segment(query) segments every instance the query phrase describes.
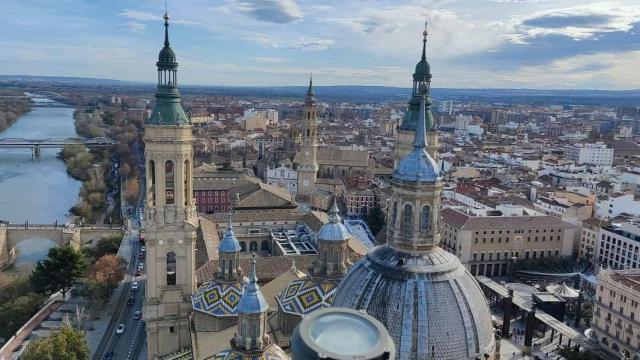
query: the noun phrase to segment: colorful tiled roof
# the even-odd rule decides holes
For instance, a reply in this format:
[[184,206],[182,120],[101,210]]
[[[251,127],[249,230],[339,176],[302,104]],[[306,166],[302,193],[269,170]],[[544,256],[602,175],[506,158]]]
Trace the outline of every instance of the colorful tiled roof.
[[302,279],[292,281],[276,298],[280,310],[291,314],[304,315],[321,308],[330,306],[333,301],[335,292],[338,282],[327,280],[317,280],[307,277]]
[[243,292],[244,284],[240,282],[232,283],[222,283],[214,280],[203,283],[192,297],[192,305],[193,309],[211,315],[218,317],[233,316],[237,316],[237,306]]

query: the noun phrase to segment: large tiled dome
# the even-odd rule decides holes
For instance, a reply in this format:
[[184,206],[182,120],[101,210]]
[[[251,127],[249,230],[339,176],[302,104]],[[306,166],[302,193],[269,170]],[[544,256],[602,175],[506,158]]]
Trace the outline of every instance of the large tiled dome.
[[399,359],[430,359],[433,354],[436,359],[474,359],[485,354],[492,356],[494,352],[494,339],[490,313],[485,297],[476,281],[455,256],[436,246],[433,250],[417,254],[398,251],[387,245],[376,248],[351,268],[338,287],[332,306],[363,309],[383,323],[395,341]]

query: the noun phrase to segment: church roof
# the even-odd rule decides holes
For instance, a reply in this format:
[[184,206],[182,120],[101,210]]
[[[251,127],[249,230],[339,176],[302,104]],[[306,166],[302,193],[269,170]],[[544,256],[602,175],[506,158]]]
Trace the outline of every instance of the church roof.
[[336,291],[332,306],[365,310],[384,324],[396,344],[398,359],[412,358],[429,359],[433,353],[437,359],[474,359],[485,354],[494,354],[494,339],[490,312],[482,291],[475,279],[464,267],[456,256],[437,247],[427,252],[416,254],[397,251],[387,244],[376,248],[352,267],[341,281]]
[[191,297],[192,309],[217,317],[237,316],[238,312],[237,309],[240,298],[243,292],[244,284],[240,281],[233,283],[222,283],[215,280],[211,280],[202,284]]
[[277,295],[276,299],[279,311],[283,311],[287,313],[299,315],[304,315],[321,308],[330,306],[332,302],[338,282],[334,280],[329,280],[321,279],[316,280],[306,276],[305,278],[292,281]]
[[[335,148],[318,148],[316,154],[316,160],[319,165],[331,165],[342,166],[363,167],[367,167],[368,165],[369,152],[364,150],[351,150]],[[302,162],[302,152],[297,152],[294,158],[293,162],[297,164]]]
[[291,194],[287,190],[277,186],[257,182],[255,183],[249,183],[232,189],[231,192],[239,194],[239,201],[235,205],[235,209],[277,208],[295,208],[297,205]]

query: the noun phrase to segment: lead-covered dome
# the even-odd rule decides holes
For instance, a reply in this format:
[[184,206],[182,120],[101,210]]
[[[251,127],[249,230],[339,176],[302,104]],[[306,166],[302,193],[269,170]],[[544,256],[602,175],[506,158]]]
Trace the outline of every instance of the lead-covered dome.
[[376,248],[352,267],[338,286],[332,306],[365,310],[384,324],[395,342],[399,359],[428,359],[433,353],[436,359],[474,359],[485,354],[492,356],[494,349],[494,339],[490,311],[483,293],[477,282],[454,255],[438,247],[424,253],[414,254],[398,251],[386,244]]
[[341,221],[338,208],[334,198],[334,202],[329,212],[329,222],[321,227],[318,233],[318,241],[345,241],[352,237],[351,233],[350,233],[346,227]]
[[415,149],[399,161],[394,172],[394,179],[406,181],[413,181],[434,182],[438,179],[439,173],[438,167],[435,161],[427,152],[423,147],[419,149]]

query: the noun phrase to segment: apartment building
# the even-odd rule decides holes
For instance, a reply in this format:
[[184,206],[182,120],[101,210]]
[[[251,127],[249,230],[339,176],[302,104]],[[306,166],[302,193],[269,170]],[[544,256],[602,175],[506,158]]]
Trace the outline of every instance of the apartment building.
[[604,166],[611,166],[613,161],[614,149],[608,147],[603,143],[587,143],[583,144],[575,144],[566,147],[565,152],[566,159],[573,161],[578,164],[586,164]]
[[619,224],[604,225],[600,227],[598,241],[596,249],[597,253],[597,265],[608,267],[614,269],[638,269],[640,264],[639,258],[640,248],[640,221],[633,220]]
[[574,240],[577,227],[553,216],[471,216],[453,209],[442,209],[442,246],[447,250],[457,255],[465,266],[473,275],[502,276],[508,273],[509,265],[513,258],[521,260],[535,259],[548,256],[567,256],[574,253]]
[[615,357],[621,359],[635,359],[640,349],[640,310],[638,306],[640,299],[640,270],[622,270],[602,269],[598,276],[598,282],[594,304],[594,312],[591,327],[597,336],[599,345]]

